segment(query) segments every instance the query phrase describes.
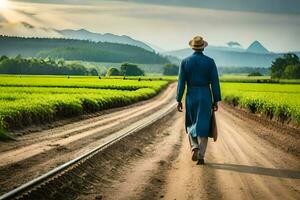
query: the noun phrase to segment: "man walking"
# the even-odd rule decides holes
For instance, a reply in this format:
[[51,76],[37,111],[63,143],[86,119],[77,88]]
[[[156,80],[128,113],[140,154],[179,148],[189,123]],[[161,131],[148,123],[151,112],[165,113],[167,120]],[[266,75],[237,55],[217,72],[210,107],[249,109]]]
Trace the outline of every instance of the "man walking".
[[196,36],[189,42],[189,46],[194,50],[193,54],[182,61],[179,71],[176,99],[178,103],[177,108],[180,113],[183,110],[182,99],[185,89],[185,85],[187,85],[187,91],[185,103],[186,110],[185,115],[185,127],[188,134],[192,152],[192,161],[198,161],[197,164],[204,164],[204,158],[207,146],[208,138],[210,136],[212,111],[213,112],[218,110],[218,101],[221,101],[221,96],[218,73],[217,68],[213,59],[203,54],[203,50],[208,44],[202,37]]

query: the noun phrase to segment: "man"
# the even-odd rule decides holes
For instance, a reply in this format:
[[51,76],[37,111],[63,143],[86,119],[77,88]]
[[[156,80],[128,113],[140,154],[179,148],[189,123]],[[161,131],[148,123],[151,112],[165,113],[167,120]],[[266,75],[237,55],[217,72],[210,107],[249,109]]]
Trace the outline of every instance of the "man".
[[187,85],[187,91],[185,103],[186,108],[185,117],[185,127],[188,134],[192,152],[192,161],[198,161],[197,164],[204,164],[204,158],[207,146],[208,138],[210,136],[212,111],[213,112],[218,110],[218,101],[221,101],[221,96],[218,73],[215,63],[213,59],[203,54],[203,50],[208,44],[202,37],[196,36],[189,42],[189,46],[194,50],[193,54],[182,61],[179,71],[176,99],[178,103],[177,108],[180,113],[183,110],[182,99],[185,89],[185,85]]

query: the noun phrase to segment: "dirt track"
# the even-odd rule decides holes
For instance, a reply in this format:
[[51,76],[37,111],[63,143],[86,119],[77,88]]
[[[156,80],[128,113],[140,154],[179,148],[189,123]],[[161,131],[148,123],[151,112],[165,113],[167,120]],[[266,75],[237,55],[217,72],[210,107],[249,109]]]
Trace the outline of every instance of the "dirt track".
[[[206,165],[200,167],[191,161],[191,155],[183,125],[184,119],[182,113],[174,112],[166,118],[126,139],[105,152],[92,173],[101,179],[97,180],[93,178],[83,181],[85,189],[78,189],[72,197],[65,196],[61,199],[127,199],[258,199],[300,199],[300,185],[299,130],[270,123],[266,120],[258,120],[254,115],[245,113],[222,104],[216,116],[219,130],[219,137],[217,142],[209,141],[206,157]],[[87,146],[91,147],[97,144],[94,141],[110,133],[101,131],[90,132],[96,129],[108,126],[127,117],[124,126],[153,111],[153,106],[147,113],[147,108],[158,104],[162,105],[172,99],[174,94],[169,91],[167,96],[160,95],[150,104],[145,104],[130,108],[131,112],[124,110],[109,114],[106,122],[101,122],[97,125],[95,121],[91,120],[61,127],[65,132],[56,131],[52,134],[48,133],[47,138],[40,139],[41,144],[49,144],[48,138],[55,138],[55,142],[64,141],[70,137],[85,134],[81,142],[74,141],[57,146],[53,145],[50,150],[46,149],[33,157],[22,160],[22,156],[17,156],[15,161],[5,157],[5,152],[0,153],[2,168],[0,166],[1,178],[1,186],[8,185],[22,177],[23,181],[31,178],[36,170],[40,173],[54,166],[83,152],[85,148],[75,151],[78,147]],[[0,147],[9,152],[14,152],[26,147],[16,144],[13,149],[6,146]],[[3,180],[13,170],[16,175],[7,180]],[[36,142],[28,139],[23,144],[35,145]],[[141,115],[130,118],[142,110],[146,111]],[[103,120],[100,115],[98,121]],[[118,128],[111,128],[112,132]],[[25,137],[33,137],[29,135]]]
[[[200,166],[191,161],[191,155],[189,147],[189,143],[183,128],[183,118],[182,114],[177,113],[169,120],[164,122],[155,130],[149,129],[147,134],[153,133],[153,142],[157,143],[152,145],[149,152],[149,145],[145,144],[146,153],[121,167],[118,172],[118,176],[111,178],[113,180],[106,189],[98,189],[96,193],[105,199],[166,199],[170,200],[195,199],[293,199],[299,199],[300,195],[300,166],[299,157],[288,153],[272,143],[261,138],[255,131],[264,131],[269,128],[267,124],[262,124],[256,121],[243,116],[228,106],[222,105],[217,115],[220,136],[216,144],[210,139],[206,159],[206,165]],[[78,199],[88,199],[92,196],[84,194]],[[154,138],[160,137],[160,141]],[[93,197],[98,196],[93,193]],[[163,127],[163,133],[160,132]],[[162,135],[168,135],[163,138]],[[235,112],[234,116],[231,112]]]
[[[53,168],[70,160],[94,148],[105,141],[109,135],[119,130],[127,127],[160,109],[164,106],[174,101],[174,93],[176,86],[173,82],[168,88],[152,99],[130,106],[103,114],[100,111],[99,116],[71,123],[51,129],[28,134],[18,137],[18,141],[8,142],[0,142],[0,194],[5,192],[48,171]],[[14,176],[9,175],[13,172]]]
[[264,131],[267,127],[246,118],[238,118],[221,107],[217,115],[220,137],[216,143],[210,141],[206,157],[206,166],[198,166],[191,161],[187,137],[183,141],[179,155],[172,167],[167,173],[164,198],[167,199],[300,199],[300,165],[299,158],[288,154],[286,152],[276,148],[267,141],[258,136],[255,131]]

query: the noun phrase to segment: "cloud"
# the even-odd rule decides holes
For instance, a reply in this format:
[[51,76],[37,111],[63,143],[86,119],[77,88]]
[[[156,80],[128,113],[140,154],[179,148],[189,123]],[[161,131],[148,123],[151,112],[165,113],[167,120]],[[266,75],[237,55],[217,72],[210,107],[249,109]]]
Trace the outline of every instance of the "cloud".
[[241,44],[237,42],[233,41],[231,41],[226,44],[230,47],[241,47]]
[[0,15],[0,23],[3,23],[8,21],[4,18],[4,17]]
[[123,2],[132,2],[148,4],[159,5],[168,5],[179,6],[204,8],[220,10],[239,11],[253,12],[270,13],[294,14],[300,14],[300,0],[248,0],[250,1],[242,0],[123,0]]
[[239,11],[254,12],[267,13],[290,14],[300,14],[300,0],[248,0],[250,1],[244,0],[87,0],[83,1],[77,0],[20,0],[21,2],[44,3],[74,5],[80,5],[93,4],[95,5],[106,1],[109,2],[115,1],[118,2],[147,4],[156,5],[160,5],[179,6],[183,7],[204,8],[220,10]]
[[21,23],[0,23],[0,34],[3,35],[17,36],[26,37],[62,37],[59,33],[52,29],[49,29],[40,27],[36,27],[28,23],[24,22],[19,22]]
[[[94,32],[105,33],[111,33],[119,35],[127,35],[139,40],[154,44],[169,50],[188,47],[187,42],[192,36],[200,34],[211,44],[221,46],[234,39],[244,46],[248,46],[252,41],[257,40],[262,41],[267,47],[273,51],[299,50],[299,45],[298,38],[300,34],[300,15],[292,14],[235,11],[223,9],[216,10],[216,5],[214,9],[202,8],[199,6],[192,7],[192,3],[203,2],[202,0],[170,1],[145,1],[139,0],[117,1],[91,0],[81,1],[77,0],[45,1],[47,0],[31,1],[27,0],[34,3],[14,2],[15,6],[15,13],[6,13],[5,17],[9,22],[14,23],[26,22],[36,27],[49,27],[55,29],[79,29],[84,28]],[[229,2],[238,0],[228,0]],[[217,0],[211,0],[213,3]],[[266,2],[269,0],[260,0]]]

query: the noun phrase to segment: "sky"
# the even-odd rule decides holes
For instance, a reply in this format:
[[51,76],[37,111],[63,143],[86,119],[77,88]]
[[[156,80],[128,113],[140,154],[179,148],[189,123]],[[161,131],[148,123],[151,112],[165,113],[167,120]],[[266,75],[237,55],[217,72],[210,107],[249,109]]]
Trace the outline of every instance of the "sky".
[[245,49],[255,40],[259,41],[269,50],[275,52],[300,51],[300,0],[294,0],[178,0],[83,0],[0,0],[0,34],[24,36],[57,37],[57,33],[51,29],[79,29],[83,28],[93,32],[104,33],[111,33],[119,35],[127,35],[135,39],[150,43],[167,50],[187,48],[189,40],[196,35],[201,35],[210,45],[219,46],[224,46],[230,41],[239,42]]

